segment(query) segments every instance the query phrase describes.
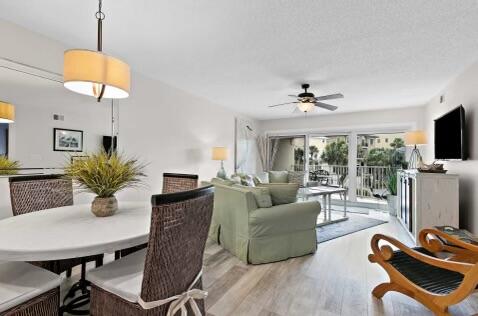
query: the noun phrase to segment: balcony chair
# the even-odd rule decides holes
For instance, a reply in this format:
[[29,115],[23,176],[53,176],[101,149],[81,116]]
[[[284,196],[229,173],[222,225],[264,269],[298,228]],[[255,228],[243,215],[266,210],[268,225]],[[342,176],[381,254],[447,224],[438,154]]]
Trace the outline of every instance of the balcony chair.
[[212,185],[189,191],[152,196],[152,215],[148,246],[144,249],[112,262],[90,272],[87,277],[92,283],[90,312],[92,316],[143,315],[204,315],[204,299],[208,294],[202,290],[202,267],[204,251],[213,210],[214,190]]
[[[60,175],[38,175],[30,176],[13,177],[9,178],[11,203],[14,216],[59,207],[73,205],[73,194],[72,181],[64,178]],[[71,276],[71,271],[73,267],[92,261],[96,261],[96,266],[100,266],[103,261],[103,255],[96,255],[83,258],[74,258],[62,260],[58,260],[31,262],[33,264],[58,274],[66,271],[68,277]]]
[[21,262],[2,262],[0,265],[0,315],[7,316],[59,316],[59,306],[61,277],[53,273],[27,263]]
[[[184,191],[192,190],[198,188],[198,175],[190,174],[167,173],[163,173],[163,184],[162,193],[174,193]],[[141,245],[125,249],[115,253],[115,260],[142,249],[146,248],[147,244]]]
[[[422,247],[410,248],[393,238],[379,234],[373,236],[371,242],[372,253],[368,258],[370,262],[377,263],[388,273],[390,280],[375,287],[372,292],[373,296],[380,299],[389,291],[396,291],[420,302],[432,311],[435,315],[442,316],[449,315],[447,307],[458,303],[474,292],[478,282],[478,246],[463,242],[447,234],[434,229],[423,229],[418,236]],[[395,252],[389,245],[378,246],[381,239],[398,248]],[[435,254],[444,252],[449,255],[444,259],[438,258]]]

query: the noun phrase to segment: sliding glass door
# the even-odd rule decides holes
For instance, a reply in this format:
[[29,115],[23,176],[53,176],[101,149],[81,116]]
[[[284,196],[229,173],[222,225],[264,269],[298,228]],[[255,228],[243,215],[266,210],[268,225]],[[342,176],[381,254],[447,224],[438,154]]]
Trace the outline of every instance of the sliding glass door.
[[356,181],[357,201],[379,204],[386,204],[386,197],[390,190],[389,184],[397,180],[390,177],[395,174],[397,169],[406,168],[405,152],[404,133],[369,133],[357,135],[357,168]]
[[[359,201],[359,206],[386,209],[386,197],[393,188],[393,176],[399,168],[406,168],[406,157],[404,141],[404,133],[400,132],[388,133],[364,133],[350,132],[339,134],[314,134],[274,137],[269,137],[269,170],[284,170],[305,171],[307,180],[310,185],[321,185],[342,187],[348,189],[347,199],[354,203]],[[333,196],[337,203],[343,196]]]
[[325,135],[321,136],[309,136],[309,181],[315,181],[322,185],[327,185],[344,186],[348,181],[348,158],[349,152],[348,148],[349,144],[349,137],[346,135]]

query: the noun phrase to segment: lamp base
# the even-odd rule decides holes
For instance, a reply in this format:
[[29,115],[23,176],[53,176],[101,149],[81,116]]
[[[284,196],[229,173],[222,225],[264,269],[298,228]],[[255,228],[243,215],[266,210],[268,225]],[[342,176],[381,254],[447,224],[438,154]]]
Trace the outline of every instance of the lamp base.
[[408,167],[408,169],[418,169],[423,163],[422,157],[417,147],[418,146],[415,146],[411,153],[409,160]]
[[223,161],[221,161],[221,166],[218,172],[217,173],[216,177],[222,179],[227,179],[226,171],[225,170],[223,165]]

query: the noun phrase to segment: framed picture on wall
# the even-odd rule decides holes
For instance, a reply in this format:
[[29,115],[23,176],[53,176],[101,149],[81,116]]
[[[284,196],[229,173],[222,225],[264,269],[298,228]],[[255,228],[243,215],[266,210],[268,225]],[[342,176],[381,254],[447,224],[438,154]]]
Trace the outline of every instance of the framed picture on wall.
[[83,131],[57,128],[54,128],[53,139],[53,151],[77,152],[83,152]]

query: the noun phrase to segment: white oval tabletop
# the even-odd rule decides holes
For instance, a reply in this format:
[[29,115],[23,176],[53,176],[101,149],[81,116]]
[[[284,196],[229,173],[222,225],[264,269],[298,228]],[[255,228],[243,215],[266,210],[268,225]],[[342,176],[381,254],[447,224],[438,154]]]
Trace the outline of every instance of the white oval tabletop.
[[119,201],[119,210],[111,217],[97,217],[90,212],[91,204],[69,206],[45,210],[7,218],[0,221],[0,260],[13,261],[37,261],[73,258],[105,253],[111,253],[115,251],[142,244],[147,242],[149,233],[151,216],[151,203],[133,202],[125,202]]

